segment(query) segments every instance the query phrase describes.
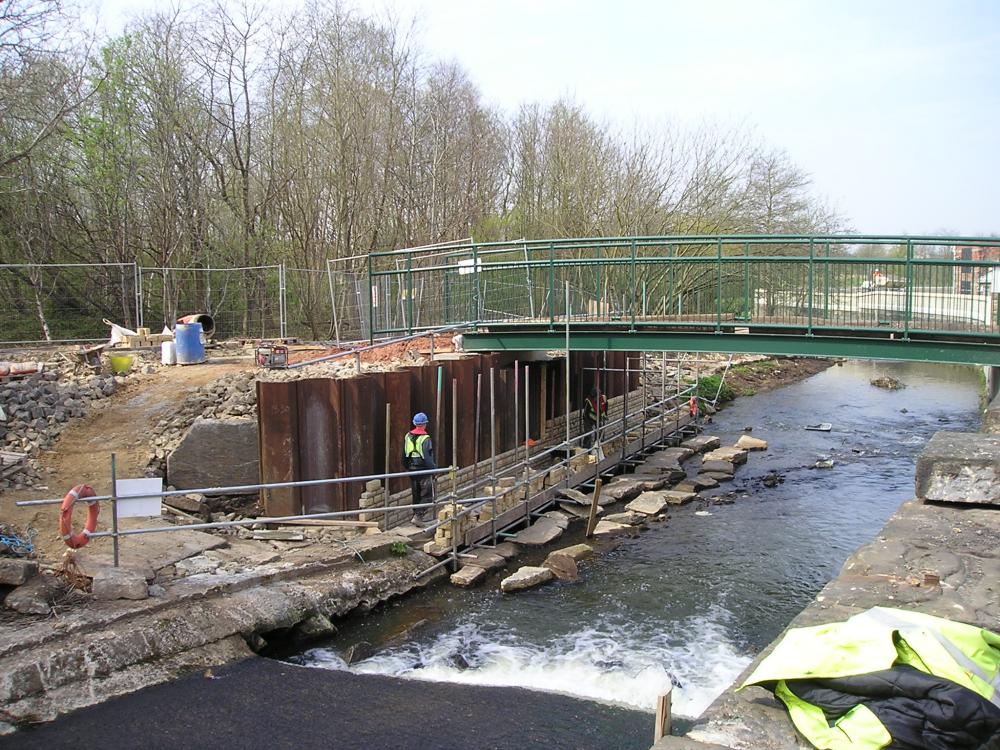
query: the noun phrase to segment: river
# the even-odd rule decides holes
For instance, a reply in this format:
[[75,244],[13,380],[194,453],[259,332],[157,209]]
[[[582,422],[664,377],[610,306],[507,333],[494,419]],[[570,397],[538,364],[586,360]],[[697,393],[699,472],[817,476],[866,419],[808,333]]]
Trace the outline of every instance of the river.
[[[335,642],[292,657],[290,661],[318,667],[449,682],[517,686],[559,692],[652,712],[656,697],[673,681],[675,714],[696,717],[831,579],[854,549],[871,540],[900,503],[912,497],[915,457],[937,429],[970,431],[978,429],[980,376],[975,368],[911,363],[849,362],[781,389],[735,401],[718,414],[706,431],[731,445],[747,427],[770,444],[766,452],[753,453],[727,490],[738,493],[733,504],[717,505],[700,501],[671,511],[670,519],[583,564],[580,583],[552,585],[509,597],[499,594],[497,577],[473,591],[441,585],[347,622]],[[345,646],[362,640],[375,644],[372,656],[348,667],[339,654]],[[907,386],[898,392],[878,389],[868,382],[879,374],[897,378]],[[778,472],[785,481],[769,488],[761,481],[770,472]],[[831,432],[805,431],[805,424],[832,422]],[[576,529],[554,546],[575,543],[583,533]],[[427,621],[401,640],[392,636],[422,620]],[[817,461],[833,459],[833,468],[813,468]]]

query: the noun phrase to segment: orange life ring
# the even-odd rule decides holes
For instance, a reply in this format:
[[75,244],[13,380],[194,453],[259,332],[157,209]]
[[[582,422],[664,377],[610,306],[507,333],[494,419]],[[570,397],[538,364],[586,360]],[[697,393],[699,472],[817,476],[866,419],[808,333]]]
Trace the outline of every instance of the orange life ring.
[[99,503],[95,501],[87,501],[88,507],[87,517],[83,531],[77,534],[72,534],[72,518],[73,506],[77,501],[97,496],[94,491],[89,485],[77,485],[66,494],[62,502],[60,515],[59,530],[66,545],[73,549],[81,548],[89,542],[90,536],[96,529],[99,513]]

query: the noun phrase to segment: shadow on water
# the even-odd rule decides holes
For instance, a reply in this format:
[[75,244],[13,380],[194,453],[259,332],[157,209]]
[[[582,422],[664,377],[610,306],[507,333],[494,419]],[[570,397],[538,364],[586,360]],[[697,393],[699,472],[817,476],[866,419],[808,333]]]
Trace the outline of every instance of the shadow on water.
[[[509,685],[553,691],[652,712],[657,697],[673,682],[675,713],[696,717],[830,580],[850,553],[873,537],[899,505],[912,496],[914,460],[924,444],[938,429],[973,430],[978,426],[979,373],[972,367],[852,361],[785,388],[736,401],[716,416],[708,431],[731,445],[748,425],[754,436],[768,440],[769,450],[752,454],[732,485],[717,492],[735,492],[733,505],[715,505],[706,500],[673,510],[668,522],[599,555],[582,569],[581,583],[552,585],[511,597],[498,594],[496,577],[474,591],[438,586],[346,623],[335,642],[294,656],[289,660],[317,667],[466,684]],[[345,647],[360,640],[372,643],[371,655],[348,666],[340,656]],[[900,391],[879,390],[868,381],[889,374],[907,385]],[[831,432],[806,432],[804,425],[830,421]],[[785,480],[770,488],[762,480],[775,471]],[[833,468],[812,468],[822,460],[833,460]],[[574,542],[580,531],[558,542],[558,546]]]

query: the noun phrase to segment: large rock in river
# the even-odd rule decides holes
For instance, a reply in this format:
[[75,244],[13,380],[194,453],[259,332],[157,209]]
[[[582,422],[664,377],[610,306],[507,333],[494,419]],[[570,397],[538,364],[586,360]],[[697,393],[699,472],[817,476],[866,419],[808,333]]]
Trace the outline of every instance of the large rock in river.
[[502,580],[500,585],[501,589],[504,593],[512,593],[518,591],[525,590],[549,582],[554,576],[553,571],[545,567],[524,566],[512,575]]
[[198,419],[192,425],[180,444],[167,458],[167,481],[179,489],[191,489],[207,487],[255,484],[260,482],[258,435],[257,421],[253,419]]

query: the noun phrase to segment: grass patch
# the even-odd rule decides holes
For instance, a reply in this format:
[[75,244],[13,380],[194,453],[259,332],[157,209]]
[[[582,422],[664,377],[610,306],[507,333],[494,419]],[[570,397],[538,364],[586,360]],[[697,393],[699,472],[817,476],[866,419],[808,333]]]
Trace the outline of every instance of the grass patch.
[[700,399],[708,401],[714,401],[718,393],[718,403],[723,403],[731,401],[739,394],[727,383],[722,381],[722,374],[718,374],[699,378],[697,385],[697,394]]

